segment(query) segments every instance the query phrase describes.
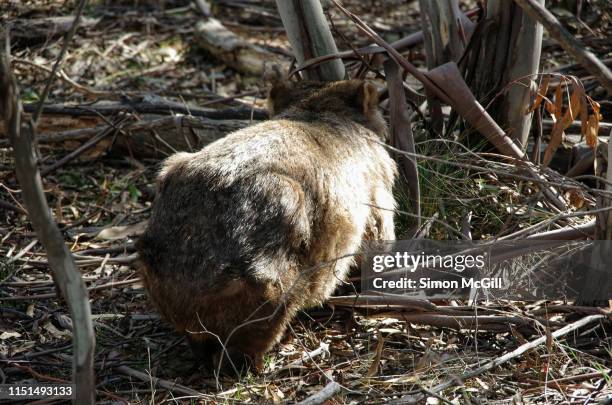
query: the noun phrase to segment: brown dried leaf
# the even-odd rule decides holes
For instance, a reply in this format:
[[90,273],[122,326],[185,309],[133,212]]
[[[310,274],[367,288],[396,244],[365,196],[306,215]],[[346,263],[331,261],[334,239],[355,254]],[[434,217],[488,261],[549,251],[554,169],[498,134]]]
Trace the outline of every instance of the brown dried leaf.
[[574,188],[567,191],[565,194],[566,199],[568,200],[571,206],[575,209],[579,209],[583,207],[586,203],[586,201],[582,192],[578,189]]
[[558,85],[556,89],[555,96],[555,102],[554,115],[558,118],[562,117],[561,116],[563,104],[563,90],[565,86],[565,83],[564,78]]
[[569,118],[568,126],[575,120],[579,113],[581,109],[581,99],[585,98],[584,90],[578,83],[574,82],[572,86],[572,92],[570,96],[570,104],[566,114]]
[[550,140],[545,151],[542,163],[546,168],[550,162],[555,152],[561,143],[563,139],[564,131],[563,124],[563,120],[556,120],[551,131]]
[[547,76],[544,76],[542,80],[539,88],[537,92],[537,95],[532,107],[529,109],[527,113],[530,113],[536,110],[541,104],[548,90],[549,83],[550,79],[550,76],[546,75]]
[[587,125],[585,136],[585,140],[588,146],[594,148],[598,146],[598,141],[599,119],[597,118],[598,114],[590,115],[588,120]]
[[598,125],[602,117],[601,118],[600,109],[600,104],[597,102],[593,100],[591,100],[591,105],[593,109],[596,120]]
[[[572,92],[570,96],[570,102],[566,111],[562,118],[556,120],[552,129],[549,142],[544,155],[543,164],[545,167],[549,164],[552,157],[564,138],[564,131],[570,126],[580,110],[580,99],[586,96],[582,87],[575,80],[572,85]],[[555,114],[558,118],[561,114],[561,102],[562,98],[558,86],[556,97]]]
[[580,111],[581,129],[581,137],[585,137],[587,129],[588,119],[588,110],[587,97],[585,96],[581,97],[580,101],[581,105]]

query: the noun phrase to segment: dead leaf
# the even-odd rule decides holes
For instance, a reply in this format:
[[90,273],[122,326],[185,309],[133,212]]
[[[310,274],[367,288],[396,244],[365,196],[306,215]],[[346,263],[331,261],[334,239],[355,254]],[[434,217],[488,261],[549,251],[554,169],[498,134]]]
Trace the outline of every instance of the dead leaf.
[[566,199],[568,200],[571,206],[575,209],[579,209],[585,206],[586,201],[581,191],[577,189],[569,189],[565,194]]
[[574,82],[572,86],[572,92],[570,96],[570,103],[567,111],[564,117],[565,120],[568,121],[567,126],[569,126],[579,114],[581,107],[581,99],[585,96],[584,91],[578,83]]
[[556,89],[555,96],[554,115],[558,118],[562,117],[561,116],[562,109],[563,103],[563,89],[565,86],[565,79],[562,79],[562,80],[558,85]]
[[555,120],[553,117],[554,124],[551,133],[549,142],[545,151],[542,163],[544,167],[548,166],[555,152],[563,140],[564,130],[561,120]]
[[588,120],[587,125],[585,136],[585,140],[588,146],[592,148],[596,148],[599,141],[598,137],[599,125],[599,121],[596,117],[597,113],[592,115],[590,115]]
[[548,166],[554,154],[564,138],[564,132],[573,122],[578,115],[581,108],[581,98],[585,97],[584,91],[577,81],[574,81],[572,85],[572,91],[569,104],[565,114],[560,118],[562,111],[562,99],[560,91],[559,92],[560,87],[557,87],[555,113],[557,119],[553,118],[554,124],[551,132],[550,139],[544,154],[543,163],[544,166]]
[[587,97],[585,96],[580,99],[581,105],[580,111],[581,129],[581,137],[584,138],[586,134],[588,121],[588,110]]

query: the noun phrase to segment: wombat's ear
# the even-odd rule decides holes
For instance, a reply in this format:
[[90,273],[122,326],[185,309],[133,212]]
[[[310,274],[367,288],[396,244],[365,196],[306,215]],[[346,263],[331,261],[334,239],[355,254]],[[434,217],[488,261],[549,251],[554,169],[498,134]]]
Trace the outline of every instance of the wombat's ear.
[[293,93],[294,87],[293,83],[286,80],[277,80],[273,85],[268,95],[267,104],[267,108],[270,116],[277,114],[288,107],[291,103],[294,98]]
[[379,102],[379,98],[377,88],[372,82],[368,81],[364,81],[359,91],[359,100],[363,110],[364,115],[368,115],[373,111],[377,110]]

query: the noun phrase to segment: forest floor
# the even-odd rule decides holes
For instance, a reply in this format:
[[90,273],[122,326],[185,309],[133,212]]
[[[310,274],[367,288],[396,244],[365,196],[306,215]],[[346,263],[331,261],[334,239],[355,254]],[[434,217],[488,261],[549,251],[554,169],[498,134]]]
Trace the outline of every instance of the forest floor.
[[[596,403],[612,396],[612,345],[610,313],[607,309],[574,306],[565,302],[526,302],[496,301],[473,305],[461,300],[434,301],[439,311],[452,315],[416,316],[413,310],[395,306],[368,306],[337,300],[322,308],[302,312],[292,324],[286,340],[266,356],[264,373],[236,378],[217,376],[195,364],[185,341],[155,314],[138,279],[134,241],[149,215],[155,191],[155,177],[160,161],[175,150],[150,129],[148,150],[133,153],[129,146],[116,147],[126,135],[122,125],[168,116],[130,111],[124,114],[43,114],[38,128],[43,184],[47,199],[89,289],[96,337],[95,367],[98,399],[101,403],[278,403],[298,401],[322,390],[332,379],[343,387],[327,404],[387,403]],[[263,109],[268,82],[231,68],[198,45],[197,22],[203,17],[191,6],[178,1],[126,1],[91,1],[62,65],[63,76],[54,81],[47,102],[59,105],[80,104],[82,112],[97,99],[116,102],[171,101],[186,107]],[[66,303],[58,297],[43,250],[28,222],[13,169],[12,153],[2,128],[0,138],[0,383],[58,382],[71,380],[71,324]],[[431,239],[456,238],[447,227],[460,231],[468,215],[474,240],[514,232],[555,217],[555,213],[533,202],[532,189],[511,176],[477,173],[438,161],[423,161],[420,167],[424,217],[437,216],[428,234]],[[36,22],[51,16],[71,16],[75,1],[9,1],[3,8],[0,25],[14,21],[12,55],[24,105],[36,106],[63,43],[63,36]],[[292,58],[288,42],[272,1],[220,0],[213,9],[213,15],[242,38],[276,55],[288,68]],[[342,2],[390,42],[420,30],[418,2],[346,0]],[[605,0],[589,6],[581,21],[570,11],[560,8],[555,11],[564,24],[604,59],[610,57],[611,15]],[[592,79],[551,40],[545,39],[542,69],[580,76],[589,95],[602,102],[603,122],[612,122],[612,110]],[[417,152],[445,160],[474,164],[475,154],[459,152],[440,140],[429,139],[426,125],[415,123],[415,134],[423,133]],[[333,9],[331,13],[339,49],[345,50],[370,44],[346,18]],[[541,336],[545,341],[514,359],[460,382],[460,377]],[[63,163],[61,159],[100,131],[74,137],[70,131],[102,127],[115,129],[74,159]],[[602,316],[571,333],[553,339],[552,332],[585,316]],[[490,316],[481,326],[463,328],[451,318]],[[397,219],[399,237],[406,237],[413,220],[400,212]],[[589,194],[570,197],[575,210],[591,202]],[[411,62],[424,66],[422,46],[409,51]],[[488,159],[483,168],[505,168],[498,162]],[[401,209],[409,211],[405,197],[398,191]],[[450,387],[439,391],[431,389],[450,380]],[[350,295],[354,290],[349,285],[337,295]],[[588,222],[588,218],[576,218],[575,224]],[[359,273],[350,279],[358,284]],[[148,376],[160,379],[155,385]]]

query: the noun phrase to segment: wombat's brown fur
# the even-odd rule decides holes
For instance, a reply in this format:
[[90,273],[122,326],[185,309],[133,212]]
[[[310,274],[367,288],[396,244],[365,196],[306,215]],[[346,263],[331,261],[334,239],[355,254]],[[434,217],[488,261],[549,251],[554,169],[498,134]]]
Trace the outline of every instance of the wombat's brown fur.
[[[354,261],[350,254],[358,252],[363,241],[369,239],[394,239],[392,188],[396,174],[395,164],[380,142],[386,134],[386,128],[378,107],[376,88],[369,82],[352,80],[328,83],[304,82],[279,84],[270,91],[269,106],[273,119],[232,133],[195,153],[178,153],[166,160],[160,173],[158,195],[148,227],[138,243],[145,286],[157,310],[180,332],[186,333],[193,347],[203,355],[240,367],[245,363],[261,370],[264,354],[281,338],[288,323],[298,310],[323,303],[343,279]],[[227,351],[219,352],[222,343]]]

